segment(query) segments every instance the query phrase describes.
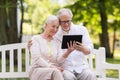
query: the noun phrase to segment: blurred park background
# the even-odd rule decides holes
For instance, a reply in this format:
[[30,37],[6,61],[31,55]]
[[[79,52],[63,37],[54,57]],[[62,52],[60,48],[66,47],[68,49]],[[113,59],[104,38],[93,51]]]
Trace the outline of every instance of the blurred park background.
[[56,15],[58,10],[63,7],[71,9],[73,13],[73,23],[80,25],[84,25],[88,30],[90,34],[90,36],[94,44],[94,47],[97,48],[101,46],[106,48],[106,52],[107,62],[113,63],[117,64],[116,63],[120,64],[120,7],[120,0],[0,0],[0,45],[15,43],[27,42],[32,36],[36,34],[40,34],[43,30],[42,28],[47,17],[52,14]]

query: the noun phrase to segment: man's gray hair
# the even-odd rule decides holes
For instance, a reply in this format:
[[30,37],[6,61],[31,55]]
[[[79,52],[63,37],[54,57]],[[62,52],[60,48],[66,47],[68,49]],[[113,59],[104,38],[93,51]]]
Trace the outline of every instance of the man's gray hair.
[[70,9],[66,8],[63,8],[59,10],[57,14],[58,18],[60,17],[62,13],[67,12],[71,17],[72,19],[73,16],[72,11]]

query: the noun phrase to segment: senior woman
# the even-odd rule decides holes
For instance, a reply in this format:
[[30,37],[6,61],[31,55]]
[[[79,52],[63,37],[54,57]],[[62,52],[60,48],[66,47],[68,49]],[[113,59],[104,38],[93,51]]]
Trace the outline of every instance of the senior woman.
[[64,80],[62,74],[63,69],[60,66],[61,63],[64,62],[65,58],[67,58],[70,53],[74,50],[74,42],[69,44],[68,43],[68,48],[66,52],[64,53],[62,53],[62,50],[60,48],[60,43],[56,38],[55,40],[54,36],[57,32],[59,27],[59,21],[57,17],[53,15],[52,15],[48,17],[45,23],[44,28],[44,32],[42,34],[33,36],[32,39],[32,46],[30,47],[31,57],[31,62],[32,60],[29,72],[29,76],[30,80]]

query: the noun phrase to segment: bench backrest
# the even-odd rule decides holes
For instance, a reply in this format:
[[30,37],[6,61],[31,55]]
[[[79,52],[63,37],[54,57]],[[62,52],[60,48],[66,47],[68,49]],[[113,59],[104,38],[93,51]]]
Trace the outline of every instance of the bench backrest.
[[[9,44],[0,46],[0,78],[15,78],[20,77],[18,78],[24,77],[28,77],[29,60],[29,52],[27,48],[26,43],[18,43],[16,44]],[[15,65],[16,64],[18,65]]]
[[[0,59],[1,63],[0,68],[0,78],[13,78],[17,77],[15,78],[20,77],[18,78],[23,77],[28,77],[28,72],[30,61],[29,57],[30,59],[29,50],[27,48],[27,43],[18,43],[14,44],[9,44],[0,46],[0,56],[1,54]],[[97,72],[101,71],[100,69],[99,71],[99,64],[101,61],[100,62],[98,58],[100,58],[99,56],[101,56],[98,54],[103,53],[102,56],[104,57],[100,57],[102,58],[101,60],[105,61],[105,57],[104,52],[105,54],[104,48],[100,47],[102,48],[96,49],[94,49],[92,53],[94,53],[89,55],[88,56],[88,61],[91,68],[92,69]],[[95,69],[94,69],[94,65],[97,68]],[[94,59],[95,61],[95,62],[93,61]],[[94,54],[95,56],[92,55]],[[14,64],[16,63],[17,65]],[[104,72],[100,72],[102,73]],[[15,56],[17,57],[14,57]]]
[[99,49],[93,49],[92,54],[89,54],[88,57],[88,62],[91,69],[94,70],[95,74],[99,77],[103,78],[104,77],[105,79],[106,76],[105,71],[106,70],[102,68],[103,63],[107,62],[106,61],[105,48],[103,47],[99,47]]

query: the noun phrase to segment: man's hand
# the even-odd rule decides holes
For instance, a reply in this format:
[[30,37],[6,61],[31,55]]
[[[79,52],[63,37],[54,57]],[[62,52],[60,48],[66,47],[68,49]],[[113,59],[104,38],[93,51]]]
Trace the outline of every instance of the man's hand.
[[30,48],[32,44],[32,40],[29,40],[27,44],[28,49],[30,50]]
[[89,48],[85,47],[82,43],[78,42],[76,42],[74,46],[76,50],[81,51],[85,54],[86,54],[86,55],[90,53],[90,52]]
[[82,44],[83,43],[77,42],[76,41],[74,48],[75,46],[75,49],[79,51],[83,51],[84,47]]

